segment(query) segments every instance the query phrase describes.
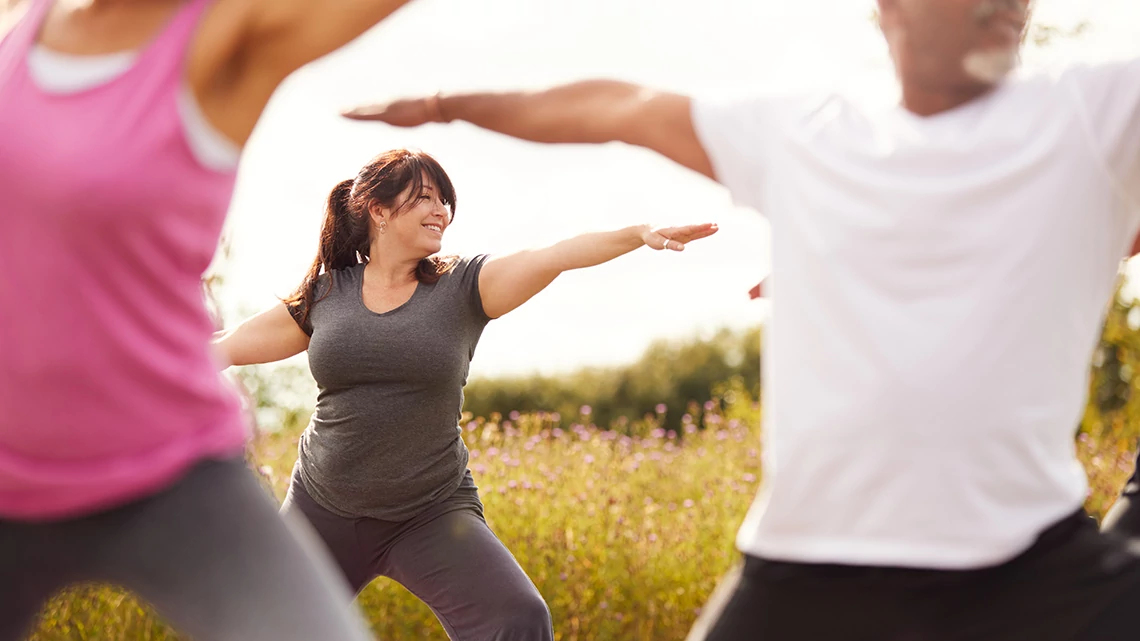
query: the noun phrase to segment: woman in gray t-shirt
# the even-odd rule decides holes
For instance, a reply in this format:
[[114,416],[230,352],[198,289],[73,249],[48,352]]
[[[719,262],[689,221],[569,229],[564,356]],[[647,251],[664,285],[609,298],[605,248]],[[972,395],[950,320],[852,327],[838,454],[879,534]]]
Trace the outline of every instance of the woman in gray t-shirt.
[[218,340],[218,352],[231,365],[273,362],[306,350],[319,389],[316,410],[299,443],[299,458],[282,512],[303,514],[326,543],[356,593],[379,575],[397,580],[431,607],[453,640],[548,641],[554,639],[548,608],[531,581],[487,526],[458,424],[471,357],[485,325],[528,301],[563,271],[601,264],[642,246],[680,251],[686,243],[717,232],[712,224],[656,229],[644,226],[578,236],[546,248],[499,257],[440,257],[441,239],[454,216],[456,197],[450,179],[435,160],[423,153],[397,149],[379,156],[331,192],[322,227],[318,255],[300,288],[283,304],[250,319]]

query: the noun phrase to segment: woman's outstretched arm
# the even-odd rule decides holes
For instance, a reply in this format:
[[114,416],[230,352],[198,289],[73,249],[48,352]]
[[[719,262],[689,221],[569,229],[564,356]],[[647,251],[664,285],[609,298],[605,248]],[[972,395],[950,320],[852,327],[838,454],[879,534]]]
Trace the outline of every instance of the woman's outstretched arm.
[[656,250],[682,251],[687,243],[710,236],[718,231],[716,224],[704,224],[654,229],[646,224],[614,231],[589,233],[565,240],[543,249],[530,250],[491,259],[482,268],[479,278],[479,289],[485,313],[491,318],[497,318],[517,308],[545,288],[562,272],[602,264],[645,245]]
[[285,359],[304,351],[308,348],[309,338],[300,328],[286,305],[281,304],[248,319],[232,329],[217,333],[213,342],[215,354],[221,362],[219,367],[240,366],[273,362]]

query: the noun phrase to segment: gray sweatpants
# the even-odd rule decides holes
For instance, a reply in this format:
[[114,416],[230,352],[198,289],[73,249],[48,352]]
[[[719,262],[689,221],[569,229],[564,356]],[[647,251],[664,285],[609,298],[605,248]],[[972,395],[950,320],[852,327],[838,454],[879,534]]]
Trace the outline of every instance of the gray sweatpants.
[[225,461],[202,461],[168,489],[123,507],[76,519],[46,523],[28,523],[0,520],[0,641],[15,641],[28,633],[40,608],[53,593],[69,584],[91,581],[113,583],[133,591],[154,606],[168,622],[197,641],[233,640],[250,641],[364,641],[371,638],[361,618],[350,605],[350,597],[323,547],[304,522],[285,523],[277,513],[275,504],[240,459]]
[[390,522],[367,518],[345,518],[329,511],[310,498],[296,470],[281,512],[306,517],[332,552],[353,592],[358,592],[379,575],[399,582],[432,609],[453,641],[553,641],[550,611],[533,583],[484,521],[482,504],[469,474],[456,493],[407,522]]

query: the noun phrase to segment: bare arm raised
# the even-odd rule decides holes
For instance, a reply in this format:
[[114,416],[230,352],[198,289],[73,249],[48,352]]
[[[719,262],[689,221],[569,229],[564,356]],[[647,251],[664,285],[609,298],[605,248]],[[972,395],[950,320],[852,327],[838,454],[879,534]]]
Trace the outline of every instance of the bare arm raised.
[[203,23],[188,64],[188,79],[209,121],[236,143],[244,145],[270,98],[281,82],[295,70],[345,45],[407,4],[411,0],[219,0]]
[[[545,248],[518,252],[489,260],[480,273],[478,286],[485,313],[492,318],[498,318],[515,309],[543,290],[562,272],[602,264],[645,245],[656,250],[683,251],[687,243],[714,235],[718,229],[714,223],[674,227],[656,228],[644,225],[614,231],[589,233],[565,240]],[[286,304],[280,304],[248,319],[233,329],[216,333],[213,342],[213,349],[221,367],[240,366],[273,362],[285,359],[308,349],[310,338],[300,327]]]
[[525,140],[547,143],[601,143],[619,141],[653,150],[681,165],[715,179],[708,155],[698,140],[691,116],[691,98],[682,95],[659,91],[622,81],[592,80],[565,85],[542,91],[439,95],[360,107],[345,113],[346,117],[357,120],[381,121],[396,126],[411,127],[433,122],[465,121],[480,127]]
[[250,46],[256,51],[258,59],[266,65],[288,73],[343,46],[383,20],[411,0],[243,0],[251,4],[248,35]]
[[561,272],[599,265],[644,246],[657,250],[683,251],[687,243],[709,237],[718,231],[716,224],[702,224],[654,229],[647,224],[614,231],[589,233],[565,240],[542,249],[523,251],[489,260],[479,274],[479,290],[485,313],[491,318],[498,318],[522,305],[549,285]]
[[300,328],[285,304],[279,304],[246,320],[233,329],[217,333],[213,341],[214,352],[220,361],[220,367],[240,366],[280,361],[302,352],[308,348],[309,338]]

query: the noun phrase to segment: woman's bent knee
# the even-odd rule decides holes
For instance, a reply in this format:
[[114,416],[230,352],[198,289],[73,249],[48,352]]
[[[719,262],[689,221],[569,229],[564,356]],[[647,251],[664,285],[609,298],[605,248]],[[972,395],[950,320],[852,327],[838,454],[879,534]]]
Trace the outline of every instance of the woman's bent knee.
[[502,614],[502,632],[499,636],[500,641],[553,641],[552,622],[552,617],[548,606],[541,596],[536,593],[532,596],[512,601]]

